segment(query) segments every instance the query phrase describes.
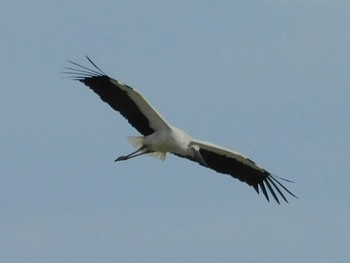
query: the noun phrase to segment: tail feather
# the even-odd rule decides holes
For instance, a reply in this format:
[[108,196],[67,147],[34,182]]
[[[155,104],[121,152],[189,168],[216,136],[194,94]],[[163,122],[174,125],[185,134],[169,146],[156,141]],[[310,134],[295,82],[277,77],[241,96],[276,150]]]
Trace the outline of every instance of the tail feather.
[[153,153],[149,153],[148,156],[150,156],[154,158],[160,159],[160,160],[164,161],[166,157],[166,153],[164,152],[151,152]]
[[144,137],[142,136],[128,136],[128,139],[131,145],[136,149],[138,149],[142,147],[143,145]]
[[[131,145],[136,149],[140,149],[144,144],[144,137],[142,136],[128,136],[128,139]],[[164,161],[166,157],[166,153],[164,152],[153,152],[146,155],[162,160],[163,161]]]

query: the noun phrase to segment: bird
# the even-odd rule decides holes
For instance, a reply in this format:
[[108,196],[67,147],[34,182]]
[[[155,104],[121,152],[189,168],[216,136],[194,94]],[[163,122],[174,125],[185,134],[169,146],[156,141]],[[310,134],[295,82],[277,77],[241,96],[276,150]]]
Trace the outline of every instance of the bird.
[[105,102],[124,117],[142,136],[129,136],[128,140],[136,150],[126,155],[122,155],[115,159],[115,162],[125,161],[143,155],[149,155],[164,160],[167,153],[193,161],[204,167],[209,168],[219,173],[228,175],[245,183],[254,188],[259,195],[259,189],[268,201],[270,201],[269,193],[279,205],[281,197],[287,203],[286,193],[296,198],[298,197],[284,186],[281,181],[292,183],[292,181],[273,175],[262,167],[247,157],[235,151],[207,142],[195,139],[182,130],[171,125],[145,98],[140,92],[118,80],[112,78],[101,70],[87,55],[86,58],[90,63],[90,67],[84,66],[72,61],[68,60],[69,66],[65,67],[63,73],[69,78],[83,83],[93,91]]

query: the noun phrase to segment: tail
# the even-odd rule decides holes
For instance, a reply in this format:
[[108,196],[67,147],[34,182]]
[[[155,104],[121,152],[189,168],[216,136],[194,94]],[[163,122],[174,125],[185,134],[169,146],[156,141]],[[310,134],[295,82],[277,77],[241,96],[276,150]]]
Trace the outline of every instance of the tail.
[[[142,136],[128,136],[128,139],[131,145],[136,149],[140,149],[144,144],[144,137]],[[153,152],[146,155],[162,160],[163,161],[164,161],[166,157],[166,153],[164,152]]]
[[131,145],[136,149],[138,149],[142,147],[143,145],[144,137],[142,136],[128,136],[128,139]]

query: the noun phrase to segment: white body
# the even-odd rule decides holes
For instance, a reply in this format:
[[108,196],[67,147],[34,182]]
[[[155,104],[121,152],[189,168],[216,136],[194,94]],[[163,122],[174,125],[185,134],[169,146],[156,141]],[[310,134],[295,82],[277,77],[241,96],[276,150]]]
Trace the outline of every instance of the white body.
[[[128,137],[131,144],[137,149],[141,148],[143,146],[147,146],[147,148],[155,152],[147,154],[160,159],[164,161],[166,157],[166,153],[169,152],[177,154],[184,156],[191,154],[193,152],[188,150],[190,144],[192,140],[190,136],[183,131],[175,127],[170,126],[165,130],[157,131],[147,136],[132,136]],[[195,157],[193,153],[193,157]]]

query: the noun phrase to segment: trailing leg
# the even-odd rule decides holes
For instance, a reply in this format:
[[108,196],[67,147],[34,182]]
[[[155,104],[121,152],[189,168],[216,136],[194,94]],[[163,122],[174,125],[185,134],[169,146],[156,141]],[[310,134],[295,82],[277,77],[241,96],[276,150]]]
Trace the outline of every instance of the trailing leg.
[[119,156],[114,162],[127,160],[141,155],[147,154],[152,152],[154,151],[149,150],[146,145],[144,145],[135,151],[127,155],[123,156]]

